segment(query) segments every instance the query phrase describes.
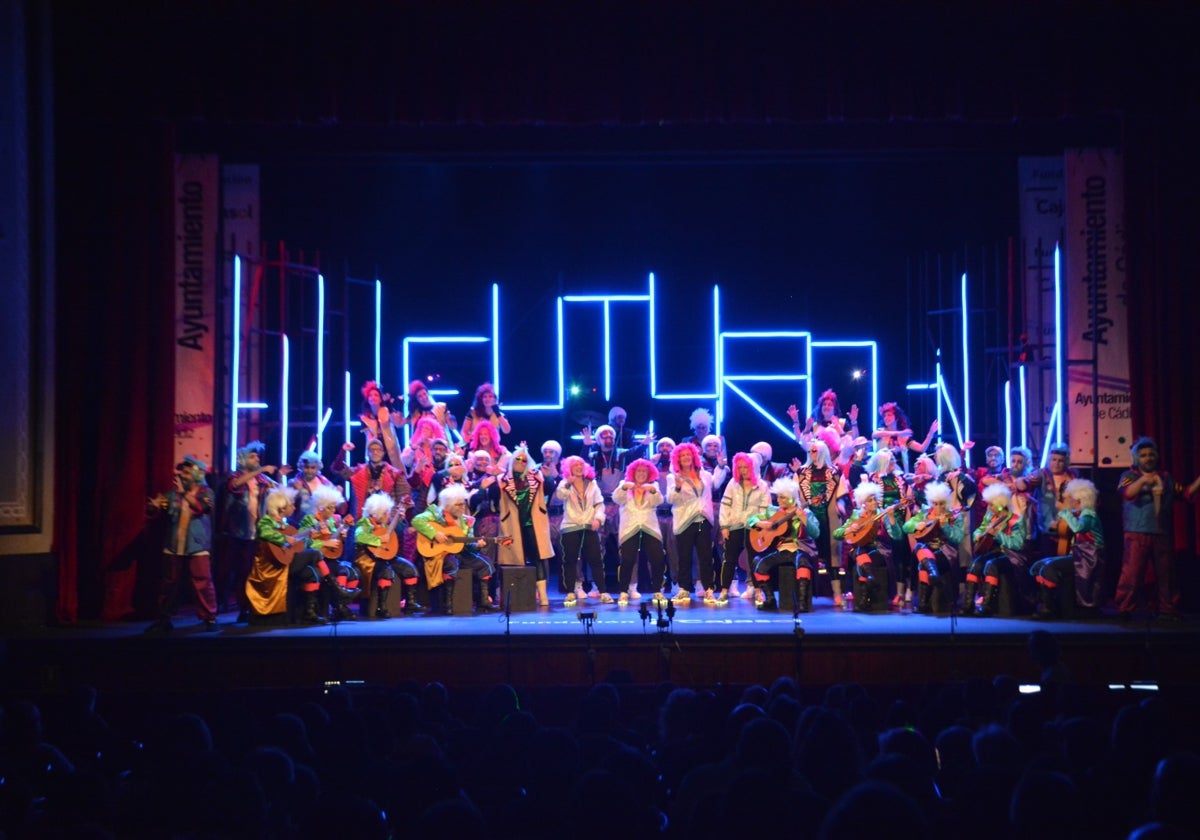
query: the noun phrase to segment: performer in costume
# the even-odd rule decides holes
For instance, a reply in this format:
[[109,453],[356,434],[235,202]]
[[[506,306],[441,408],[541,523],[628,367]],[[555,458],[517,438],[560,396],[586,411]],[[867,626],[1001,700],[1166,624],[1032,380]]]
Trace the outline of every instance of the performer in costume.
[[[904,515],[899,518],[903,520],[916,511],[916,507],[910,506],[911,500],[907,481],[890,448],[883,447],[877,450],[868,461],[866,467],[866,480],[879,486],[882,491],[882,507],[889,507],[899,502],[904,502]],[[891,540],[886,536],[880,539],[877,549],[885,559],[890,561],[889,574],[895,585],[895,594],[891,602],[892,609],[901,610],[911,605],[912,585],[914,566],[911,547],[906,534],[902,539]]]
[[323,469],[323,463],[318,453],[312,450],[307,450],[300,455],[297,460],[297,466],[299,474],[288,483],[288,487],[295,491],[293,507],[293,512],[290,516],[293,524],[298,524],[303,515],[311,512],[311,495],[319,486],[332,486],[332,482],[321,474]]
[[323,618],[326,608],[319,604],[320,588],[326,586],[329,594],[328,606],[337,620],[352,620],[355,616],[348,606],[360,596],[358,574],[345,550],[345,542],[351,533],[355,518],[350,516],[343,517],[336,512],[346,501],[337,487],[321,487],[312,496],[313,512],[302,519],[298,528],[310,531],[309,544],[312,550],[320,553],[321,558],[303,567],[300,572],[301,589],[305,593],[304,622],[317,623],[314,611]]
[[[581,455],[592,467],[606,505],[606,516],[600,535],[602,551],[606,558],[606,568],[613,569],[620,567],[619,536],[619,513],[617,505],[613,498],[613,492],[623,479],[629,464],[641,456],[647,450],[644,444],[630,448],[621,448],[616,445],[616,430],[608,424],[596,428],[594,442],[590,428],[582,429],[583,445]],[[629,593],[635,600],[639,600],[635,568],[631,581]]]
[[470,439],[470,452],[486,451],[498,470],[505,470],[510,455],[509,450],[500,444],[498,430],[489,420],[477,420],[473,425],[472,433]]
[[983,520],[974,533],[974,547],[972,564],[966,576],[965,601],[968,608],[963,615],[993,616],[997,613],[1001,576],[1015,569],[1024,570],[1029,565],[1024,550],[1026,541],[1025,522],[1012,508],[1012,492],[1006,484],[995,482],[984,488],[981,493],[988,508]]
[[[770,503],[770,488],[756,473],[755,465],[749,454],[740,452],[733,458],[733,477],[727,485],[722,497],[719,518],[724,547],[724,555],[720,570],[720,588],[716,597],[716,606],[727,606],[731,586],[734,578],[739,556],[746,547],[746,530],[750,516],[761,516]],[[747,587],[753,597],[753,584],[748,580]]]
[[489,422],[497,429],[496,438],[498,442],[500,434],[511,434],[511,425],[501,410],[497,398],[494,387],[491,382],[484,382],[477,389],[471,406],[467,412],[461,428],[462,437],[466,440],[471,440],[475,424],[480,420]]
[[887,402],[880,406],[879,411],[883,424],[872,434],[878,446],[885,446],[892,450],[895,459],[901,466],[904,472],[909,472],[909,452],[921,453],[925,452],[938,428],[937,420],[932,423],[924,440],[920,442],[913,439],[913,431],[907,417],[901,408],[894,402]]
[[618,604],[625,607],[632,600],[640,600],[632,586],[633,571],[639,562],[639,553],[645,556],[649,570],[654,604],[667,603],[667,598],[662,591],[664,564],[661,532],[658,524],[657,509],[663,499],[657,483],[658,470],[650,460],[641,458],[634,461],[627,467],[624,481],[613,490],[612,497],[619,510],[620,567],[618,576],[620,592]]
[[[473,527],[475,519],[467,514],[467,489],[452,485],[444,491],[438,503],[429,505],[426,510],[414,517],[411,524],[417,533],[432,540],[435,545],[447,549],[424,559],[424,567],[431,604],[441,595],[442,611],[445,615],[454,615],[453,600],[456,576],[461,569],[471,569],[477,586],[473,596],[475,608],[480,613],[497,611],[488,597],[488,583],[494,571],[487,559],[476,552],[485,545],[485,540],[476,538]],[[454,553],[449,550],[458,534],[466,541],[461,552]]]
[[404,422],[414,430],[421,419],[426,418],[433,420],[440,428],[439,432],[433,435],[434,438],[442,438],[448,441],[462,439],[457,434],[457,421],[442,402],[433,402],[424,383],[420,380],[413,380],[408,386],[407,414]]
[[398,466],[400,462],[400,449],[395,429],[392,421],[390,408],[393,403],[391,395],[382,392],[377,382],[371,380],[364,383],[361,389],[363,401],[360,419],[368,443],[373,440],[383,441],[387,457],[392,464]]
[[715,605],[716,600],[713,588],[713,531],[715,519],[711,473],[701,468],[700,450],[695,444],[685,443],[673,448],[671,455],[672,470],[667,477],[666,501],[672,508],[671,524],[673,528],[677,555],[677,587],[672,599],[678,605],[690,604],[695,579],[693,572],[693,556],[695,556],[700,586],[706,604]]
[[363,503],[371,495],[378,492],[389,494],[394,503],[412,507],[412,489],[404,470],[385,462],[385,447],[380,440],[372,440],[367,445],[368,460],[352,468],[347,466],[345,453],[354,450],[355,446],[351,441],[344,443],[331,469],[333,473],[350,483],[354,498],[354,516],[356,520],[362,518]]
[[532,566],[535,570],[537,604],[541,607],[549,607],[548,586],[548,561],[554,553],[550,540],[547,503],[541,474],[533,468],[527,446],[523,442],[514,449],[507,468],[500,481],[500,529],[509,538],[501,543],[498,562],[502,566]]
[[663,545],[668,578],[667,585],[678,585],[680,577],[679,566],[679,556],[676,544],[672,516],[673,511],[668,499],[668,482],[673,463],[671,454],[677,445],[671,437],[663,437],[657,441],[655,454],[649,458],[658,471],[658,485],[663,501],[659,506],[657,512],[660,533],[663,537]]
[[[296,488],[291,487],[273,489],[267,495],[264,515],[257,523],[257,549],[253,565],[247,579],[245,593],[249,607],[249,622],[256,623],[287,622],[290,568],[306,545],[306,537],[288,533],[291,529],[289,522],[295,511]],[[283,562],[271,549],[271,545],[283,549],[291,549],[292,553]]]
[[599,535],[606,516],[604,501],[591,466],[581,456],[570,456],[562,461],[563,478],[554,493],[563,507],[562,527],[563,581],[568,593],[563,606],[573,607],[589,598],[584,586],[583,569],[590,570],[594,594],[602,604],[613,604],[613,597],[606,591],[604,570]]
[[[500,471],[486,450],[477,450],[471,454],[471,467],[465,477],[469,493],[468,500],[469,513],[474,517],[474,534],[482,538],[493,538],[500,534],[500,494],[499,477]],[[498,544],[490,540],[481,551],[493,568],[498,564]],[[499,582],[494,575],[491,581],[492,593],[488,603],[496,603],[498,592],[494,592]]]
[[884,507],[884,490],[880,485],[865,481],[854,488],[855,509],[849,520],[835,532],[835,538],[846,541],[850,548],[856,594],[854,600],[855,611],[869,612],[887,608],[889,595],[888,576],[888,564],[891,547],[905,539],[902,523],[901,501],[897,500],[889,507]]
[[[706,408],[700,407],[693,411],[689,418],[689,425],[691,434],[681,439],[680,443],[692,443],[703,452],[704,441],[711,433],[713,426],[712,414]],[[723,456],[725,452],[724,439],[717,437],[720,444],[720,451]]]
[[215,560],[214,582],[220,607],[228,608],[235,604],[239,610],[238,622],[245,621],[249,616],[245,592],[245,583],[256,554],[256,524],[265,513],[265,502],[268,493],[280,484],[267,476],[278,474],[281,481],[291,468],[260,464],[265,447],[260,441],[253,441],[236,450],[237,469],[226,482],[222,515],[222,550]]
[[[732,474],[726,456],[724,439],[716,435],[710,434],[701,439],[700,447],[702,454],[701,468],[712,474],[713,480],[712,496],[714,512],[719,512],[724,493]],[[713,538],[713,568],[719,580],[719,569],[723,565],[724,537],[716,519],[714,519]],[[715,597],[711,598],[706,591],[701,593],[707,603],[711,601],[715,605]]]
[[962,537],[957,547],[958,563],[952,570],[956,585],[952,587],[957,593],[963,612],[972,609],[972,605],[965,598],[965,573],[972,563],[972,539],[970,514],[977,494],[977,488],[970,471],[963,469],[960,451],[950,443],[942,442],[935,447],[934,460],[939,480],[948,485],[951,491],[950,505],[954,510],[961,511],[963,518]]
[[427,503],[435,502],[439,494],[444,487],[453,484],[466,485],[466,468],[464,459],[456,453],[448,453],[443,462],[443,467],[434,473],[428,494]]
[[1123,501],[1124,554],[1115,599],[1119,616],[1123,619],[1131,618],[1137,605],[1138,593],[1149,568],[1153,567],[1156,583],[1155,597],[1149,605],[1165,620],[1178,620],[1179,595],[1173,551],[1173,506],[1176,501],[1191,501],[1200,486],[1200,476],[1185,488],[1160,468],[1158,446],[1150,437],[1141,437],[1131,447],[1134,467],[1121,475],[1118,485]]
[[1069,467],[1070,449],[1067,445],[1059,443],[1052,446],[1049,452],[1048,466],[1037,470],[1038,477],[1037,488],[1039,492],[1038,504],[1039,534],[1038,556],[1048,558],[1065,554],[1070,542],[1071,531],[1065,520],[1058,515],[1069,507],[1066,497],[1066,488],[1069,482],[1079,477],[1079,472]]
[[[564,578],[562,567],[563,558],[562,551],[562,534],[563,504],[556,494],[557,487],[562,479],[559,466],[562,451],[561,444],[554,440],[546,440],[541,447],[542,459],[536,468],[543,478],[543,487],[546,498],[548,520],[551,545],[554,551],[554,555],[550,562],[550,573],[552,578],[556,577],[562,585]],[[569,588],[562,590],[567,593],[574,591]]]
[[169,522],[164,544],[158,600],[158,619],[147,630],[152,633],[169,633],[173,627],[171,617],[175,607],[179,584],[185,564],[197,602],[197,614],[207,630],[216,630],[217,602],[211,564],[213,493],[206,481],[207,464],[193,455],[187,455],[176,466],[173,488],[147,500],[152,513],[166,512]]
[[1063,618],[1058,592],[1066,582],[1074,582],[1074,604],[1095,611],[1099,606],[1099,589],[1104,563],[1105,539],[1096,507],[1098,493],[1094,484],[1086,479],[1076,478],[1068,482],[1061,494],[1067,505],[1057,513],[1057,519],[1065,524],[1073,536],[1069,548],[1070,554],[1043,558],[1033,563],[1029,571],[1038,584],[1039,605],[1034,617],[1040,619]]
[[831,430],[839,442],[837,450],[845,449],[851,440],[859,435],[858,418],[858,406],[852,405],[847,417],[842,417],[837,395],[832,389],[828,389],[821,394],[802,428],[799,421],[799,410],[795,404],[788,406],[787,413],[792,422],[792,426],[796,441],[807,451],[812,441],[825,429]]
[[957,545],[962,537],[963,517],[949,508],[951,489],[944,483],[934,481],[925,486],[926,506],[905,522],[904,532],[916,537],[915,555],[918,571],[918,611],[927,614],[946,611],[954,602],[954,594],[950,587],[952,579],[948,572],[957,562]]
[[751,515],[746,522],[748,530],[773,527],[786,522],[784,532],[772,545],[771,549],[752,559],[756,607],[772,611],[778,609],[771,583],[772,572],[777,568],[780,575],[787,574],[795,576],[797,584],[798,611],[811,612],[813,563],[818,551],[815,541],[820,532],[820,525],[812,510],[803,504],[796,481],[791,478],[779,478],[770,486],[770,493],[777,499],[777,504],[768,506],[761,514]]
[[385,542],[391,543],[393,535],[398,545],[400,531],[404,526],[403,509],[396,511],[394,499],[388,493],[378,492],[369,496],[363,506],[363,515],[355,529],[355,544],[354,565],[358,573],[361,588],[370,594],[365,613],[381,620],[389,618],[388,602],[390,593],[398,578],[402,583],[403,612],[410,614],[423,609],[414,596],[419,582],[418,572],[414,564],[398,554],[388,559],[378,556],[379,551],[388,547]]
[[818,437],[811,442],[809,448],[809,459],[797,473],[800,495],[806,507],[810,508],[820,523],[820,534],[818,538],[819,563],[830,572],[834,606],[843,607],[842,579],[844,572],[841,567],[840,544],[832,535],[841,525],[837,499],[849,492],[842,481],[841,473],[832,463],[829,449],[826,443]]

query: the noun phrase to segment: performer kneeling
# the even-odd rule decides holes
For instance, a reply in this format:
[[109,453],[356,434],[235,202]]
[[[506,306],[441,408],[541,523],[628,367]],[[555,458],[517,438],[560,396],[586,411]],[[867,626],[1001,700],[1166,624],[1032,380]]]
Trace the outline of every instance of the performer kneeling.
[[1066,524],[1073,536],[1069,554],[1041,559],[1033,564],[1030,571],[1038,583],[1039,604],[1035,619],[1061,618],[1059,588],[1073,578],[1075,604],[1092,609],[1099,607],[1099,587],[1104,559],[1105,542],[1100,520],[1096,512],[1097,490],[1093,483],[1085,479],[1073,479],[1066,484],[1064,491],[1067,507],[1057,512],[1058,519]]
[[779,531],[780,535],[767,551],[752,557],[751,562],[757,608],[772,610],[778,609],[771,586],[771,572],[779,567],[779,574],[794,574],[797,588],[797,612],[810,612],[812,604],[812,578],[814,561],[819,552],[816,541],[820,533],[819,520],[812,510],[801,502],[798,482],[789,478],[780,478],[773,481],[770,491],[779,504],[768,507],[765,515],[752,515],[748,520],[748,533],[753,541],[756,531],[760,534]]
[[1022,550],[1026,542],[1026,531],[1024,519],[1012,510],[1012,493],[1006,484],[994,483],[985,487],[982,496],[987,506],[983,521],[974,533],[973,561],[966,578],[965,602],[968,615],[990,616],[996,614],[999,598],[1000,576],[1014,566],[1024,568],[1026,560]]
[[287,621],[289,570],[299,553],[304,551],[307,539],[290,525],[288,520],[294,514],[297,489],[290,487],[280,487],[270,491],[265,500],[265,513],[256,524],[257,544],[255,555],[245,586],[245,593],[249,609],[249,622],[254,623],[268,623],[275,619]]
[[423,559],[432,612],[435,590],[441,591],[443,615],[453,615],[453,597],[456,577],[461,569],[472,570],[477,589],[474,595],[474,604],[477,612],[495,612],[498,608],[492,605],[487,598],[488,582],[494,571],[492,565],[474,549],[483,548],[488,541],[474,536],[474,518],[466,514],[468,490],[461,485],[450,485],[442,491],[436,503],[414,517],[411,524],[418,534],[417,548]]
[[917,539],[915,553],[918,566],[918,611],[926,614],[944,611],[953,600],[953,582],[949,573],[957,559],[957,545],[962,537],[962,517],[949,509],[950,487],[945,483],[934,481],[924,487],[926,505],[904,524],[904,533],[913,534]]
[[378,492],[368,497],[363,506],[363,517],[356,527],[354,564],[369,593],[369,601],[362,609],[380,619],[389,619],[388,602],[391,590],[398,577],[403,587],[404,613],[409,614],[423,609],[414,596],[419,574],[414,564],[398,554],[401,541],[397,529],[403,527],[405,508],[397,505],[388,493]]
[[888,561],[891,547],[905,539],[904,530],[897,517],[900,502],[883,508],[884,490],[879,484],[863,481],[854,490],[855,509],[848,523],[834,532],[834,537],[849,545],[854,563],[855,611],[866,612],[889,608]]

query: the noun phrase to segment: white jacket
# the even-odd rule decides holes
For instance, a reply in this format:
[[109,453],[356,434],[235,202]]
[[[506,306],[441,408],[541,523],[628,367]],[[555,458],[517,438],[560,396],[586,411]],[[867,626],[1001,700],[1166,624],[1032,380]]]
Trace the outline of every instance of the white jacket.
[[756,515],[762,516],[770,503],[770,489],[764,480],[759,479],[748,491],[744,489],[741,483],[733,480],[727,485],[722,498],[720,516],[720,525],[721,529],[737,530],[746,528],[748,517]]
[[713,475],[705,470],[698,471],[700,482],[699,487],[675,473],[669,474],[667,480],[667,502],[673,506],[673,529],[676,534],[681,533],[701,519],[707,520],[710,524],[715,524],[712,497]]
[[642,497],[639,501],[634,493],[627,488],[627,482],[622,481],[612,493],[613,500],[620,508],[618,539],[622,543],[639,532],[643,532],[656,538],[661,542],[663,538],[659,526],[656,507],[663,502],[663,497],[656,482],[646,484]]
[[581,497],[570,478],[564,478],[559,484],[555,492],[556,497],[563,501],[564,507],[561,529],[563,533],[591,528],[593,521],[598,520],[602,526],[605,521],[605,507],[601,491],[596,481],[585,478],[585,490]]

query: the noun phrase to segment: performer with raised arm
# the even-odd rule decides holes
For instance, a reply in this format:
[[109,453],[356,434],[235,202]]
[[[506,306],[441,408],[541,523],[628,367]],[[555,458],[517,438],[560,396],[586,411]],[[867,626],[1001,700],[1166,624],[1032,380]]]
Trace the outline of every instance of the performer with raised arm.
[[1156,598],[1150,603],[1162,620],[1177,621],[1180,596],[1172,547],[1173,531],[1173,506],[1176,501],[1191,501],[1200,487],[1200,476],[1186,488],[1160,468],[1158,446],[1152,438],[1142,436],[1131,447],[1134,466],[1121,475],[1118,486],[1123,502],[1124,554],[1115,599],[1118,615],[1123,619],[1130,619],[1137,606],[1138,591],[1149,567],[1153,568],[1156,581]]
[[[245,592],[245,583],[256,554],[256,524],[265,513],[265,503],[268,492],[279,486],[291,468],[260,464],[266,446],[256,439],[238,449],[236,455],[237,469],[226,482],[222,515],[222,549],[215,562],[214,579],[219,608],[227,609],[235,604],[239,610],[238,622],[247,620],[249,607]],[[281,481],[271,480],[270,475],[279,475]]]
[[848,492],[842,480],[841,472],[832,464],[829,449],[826,443],[818,437],[811,442],[808,449],[810,458],[796,473],[802,501],[812,510],[820,525],[820,534],[818,538],[819,563],[818,574],[821,568],[829,570],[834,606],[843,607],[842,578],[844,573],[841,568],[840,545],[832,535],[841,525],[837,500]]
[[498,563],[502,566],[532,566],[535,570],[537,604],[541,607],[549,607],[548,584],[548,561],[554,553],[550,540],[546,497],[540,472],[533,467],[527,445],[523,442],[514,449],[507,468],[500,480],[500,529],[510,538],[500,543]]
[[973,560],[966,577],[964,615],[992,616],[997,613],[1001,575],[1010,574],[1013,568],[1024,570],[1029,565],[1024,552],[1026,537],[1024,520],[1012,508],[1012,491],[1005,483],[994,482],[983,489],[982,494],[987,507],[983,520],[974,533]]
[[254,562],[246,582],[246,597],[248,602],[250,623],[286,622],[288,611],[289,581],[294,563],[297,571],[307,544],[306,536],[297,532],[288,522],[294,513],[297,491],[291,487],[273,489],[268,493],[265,505],[267,511],[257,524],[258,545]]
[[430,610],[434,609],[432,602],[441,594],[442,612],[448,616],[454,614],[453,599],[456,577],[461,569],[471,569],[477,589],[473,594],[474,605],[477,612],[495,612],[497,608],[492,605],[488,596],[488,583],[494,571],[489,561],[477,552],[489,541],[475,536],[473,528],[474,520],[467,512],[467,489],[457,486],[445,488],[437,504],[431,504],[410,522],[418,536],[418,552],[424,560],[424,568],[431,601]]
[[884,507],[884,490],[880,485],[864,481],[853,489],[855,508],[849,520],[835,532],[835,538],[843,541],[850,549],[855,591],[854,605],[856,611],[868,612],[887,608],[889,595],[888,578],[888,564],[892,546],[904,540],[902,503],[899,499]]
[[619,510],[620,567],[618,576],[620,592],[618,604],[625,607],[632,600],[641,600],[632,586],[633,572],[639,561],[639,554],[645,556],[649,569],[654,602],[666,604],[667,600],[662,591],[664,566],[662,535],[658,525],[657,508],[662,502],[662,495],[657,484],[658,470],[649,459],[639,458],[627,467],[625,478],[613,491],[612,497]]
[[1098,493],[1094,484],[1086,479],[1075,478],[1067,482],[1061,494],[1066,506],[1057,512],[1057,520],[1064,524],[1072,536],[1066,547],[1069,553],[1046,557],[1033,563],[1030,570],[1038,585],[1038,609],[1033,618],[1040,619],[1062,618],[1060,594],[1065,583],[1074,583],[1071,590],[1074,604],[1095,612],[1099,606],[1099,587],[1105,553],[1105,540],[1100,520],[1096,510]]
[[362,518],[363,503],[371,495],[378,492],[387,493],[395,503],[409,508],[412,503],[412,489],[404,470],[387,462],[384,458],[385,446],[380,440],[372,440],[367,445],[368,460],[351,468],[346,463],[346,453],[354,450],[355,446],[351,441],[343,444],[337,458],[331,467],[331,472],[350,483],[354,499],[354,516],[356,520]]
[[[746,531],[750,517],[761,516],[770,503],[770,487],[757,475],[754,463],[748,453],[738,452],[733,458],[733,475],[726,487],[721,502],[719,521],[724,547],[724,555],[720,570],[719,592],[716,597],[716,606],[727,606],[731,586],[734,580],[739,556],[747,546]],[[753,598],[753,583],[747,580],[747,588]]]
[[404,527],[404,508],[396,505],[392,496],[385,492],[376,492],[367,498],[354,535],[355,547],[354,562],[363,589],[368,593],[368,603],[362,607],[363,612],[378,619],[389,619],[388,601],[390,593],[398,578],[401,582],[404,613],[411,614],[422,609],[415,596],[419,577],[416,565],[398,554],[401,545],[400,532]]
[[667,479],[666,501],[672,508],[671,522],[674,532],[677,555],[677,587],[672,599],[678,605],[690,604],[695,578],[693,571],[693,557],[695,555],[704,602],[711,605],[716,601],[713,589],[713,537],[714,515],[712,474],[700,468],[701,458],[699,447],[691,443],[685,443],[673,448],[671,455],[672,470]]
[[918,570],[918,611],[927,614],[946,611],[955,600],[948,584],[953,581],[948,572],[957,562],[957,545],[962,538],[963,517],[950,508],[951,489],[944,483],[935,481],[927,484],[925,490],[926,505],[905,523],[903,531],[916,537],[915,554]]
[[747,521],[748,533],[760,532],[766,537],[777,534],[771,541],[768,549],[752,558],[755,601],[757,608],[772,611],[778,609],[771,583],[771,574],[778,568],[778,575],[793,575],[797,583],[798,612],[811,612],[812,592],[812,563],[817,554],[816,540],[821,529],[816,516],[802,501],[796,481],[791,478],[778,478],[770,486],[770,493],[777,499],[777,504],[768,506],[762,513],[750,516]]
[[211,564],[213,493],[206,481],[207,464],[193,455],[187,455],[176,465],[173,489],[147,499],[151,513],[166,512],[169,522],[164,544],[158,600],[158,619],[148,628],[147,633],[169,633],[173,628],[171,619],[185,565],[197,602],[197,615],[209,631],[217,630],[217,603]]
[[848,442],[859,435],[857,405],[852,405],[848,415],[843,418],[836,393],[830,388],[822,393],[802,427],[799,420],[799,410],[795,404],[788,406],[787,413],[792,422],[792,426],[796,441],[806,450],[811,442],[824,429],[831,430],[840,443],[837,449],[842,450]]
[[564,585],[568,592],[563,606],[573,607],[589,598],[584,586],[584,570],[589,569],[600,603],[613,604],[613,598],[606,590],[604,569],[599,534],[606,517],[604,501],[592,468],[582,457],[572,455],[562,461],[563,477],[554,493],[563,507],[561,544],[563,556],[562,570]]
[[873,437],[879,446],[885,446],[890,449],[905,473],[909,472],[909,452],[924,453],[928,448],[933,436],[938,430],[938,421],[933,421],[924,440],[919,442],[914,439],[913,431],[907,417],[901,408],[894,402],[887,402],[880,406],[879,411],[883,424],[873,432]]
[[491,382],[484,382],[477,389],[471,406],[467,412],[461,428],[461,435],[466,441],[471,441],[474,427],[478,421],[487,421],[496,429],[495,437],[498,443],[501,434],[511,434],[511,425],[501,410],[494,387]]
[[360,419],[367,443],[373,440],[379,440],[383,442],[388,460],[395,466],[400,466],[400,448],[391,415],[392,398],[390,394],[385,394],[375,380],[368,380],[361,388],[363,401]]

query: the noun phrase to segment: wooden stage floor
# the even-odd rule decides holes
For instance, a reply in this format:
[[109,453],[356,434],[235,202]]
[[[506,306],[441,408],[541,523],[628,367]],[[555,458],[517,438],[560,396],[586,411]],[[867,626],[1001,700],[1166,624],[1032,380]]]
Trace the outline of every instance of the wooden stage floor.
[[759,612],[747,601],[735,600],[726,608],[683,606],[661,630],[656,609],[645,622],[636,606],[587,605],[596,614],[589,633],[576,608],[553,607],[535,612],[446,617],[424,615],[313,626],[257,627],[234,623],[234,615],[222,614],[216,632],[206,632],[189,611],[181,611],[169,636],[146,635],[147,622],[15,630],[0,638],[0,663],[7,692],[45,692],[84,682],[106,691],[190,691],[312,687],[334,682],[393,685],[406,680],[481,687],[504,681],[518,687],[583,686],[612,677],[642,685],[667,681],[689,686],[752,684],[790,675],[811,686],[844,683],[902,685],[1010,675],[1024,682],[1036,682],[1039,670],[1028,655],[1027,642],[1031,630],[1048,630],[1058,638],[1064,663],[1075,681],[1099,685],[1151,679],[1165,686],[1200,684],[1200,621],[1190,617],[1176,623],[1108,618],[1066,622],[1042,622],[1019,618],[957,618],[902,614],[859,614],[834,609],[828,598],[817,598],[812,612],[795,620],[790,612]]

